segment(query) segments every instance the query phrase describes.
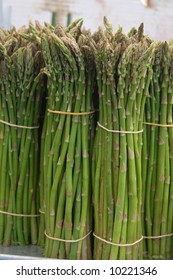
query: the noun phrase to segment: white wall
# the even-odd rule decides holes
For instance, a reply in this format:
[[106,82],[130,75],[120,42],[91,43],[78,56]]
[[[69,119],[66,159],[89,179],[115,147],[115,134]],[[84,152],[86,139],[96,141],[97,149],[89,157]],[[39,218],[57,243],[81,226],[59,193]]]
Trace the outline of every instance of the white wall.
[[[111,21],[115,30],[117,29],[120,24],[123,27],[125,32],[128,32],[133,26],[138,27],[143,21],[145,26],[145,31],[148,35],[154,39],[167,40],[173,37],[173,0],[154,0],[154,9],[146,8],[141,4],[140,0],[75,0],[76,2],[72,8],[73,14],[73,19],[80,17],[84,18],[84,26],[91,29],[93,31],[97,29],[102,23],[104,14]],[[3,0],[5,6],[12,5],[12,15],[11,20],[12,24],[18,27],[24,24],[27,24],[29,19],[35,20],[36,19],[42,23],[50,20],[50,12],[41,11],[41,7],[46,0]]]
[[23,25],[27,25],[29,20],[39,20],[40,23],[44,23],[42,22],[47,21],[49,22],[51,18],[51,13],[47,11],[43,11],[41,8],[44,1],[45,0],[3,0],[4,20],[3,18],[4,26],[5,28],[9,28],[8,24],[5,23],[8,22],[7,16],[8,18],[8,11],[9,9],[11,14],[10,18],[10,23],[18,28],[22,26]]
[[127,32],[131,29],[132,26],[138,27],[142,21],[144,22],[145,32],[154,39],[163,40],[167,40],[173,37],[173,0],[153,0],[154,4],[154,8],[146,8],[141,4],[140,0],[78,0],[79,5],[76,3],[76,10],[74,14],[74,18],[79,16],[83,17],[85,26],[93,30],[97,29],[98,25],[102,25],[102,19],[104,15],[112,22],[115,30],[117,29],[119,25],[123,27],[124,31]]

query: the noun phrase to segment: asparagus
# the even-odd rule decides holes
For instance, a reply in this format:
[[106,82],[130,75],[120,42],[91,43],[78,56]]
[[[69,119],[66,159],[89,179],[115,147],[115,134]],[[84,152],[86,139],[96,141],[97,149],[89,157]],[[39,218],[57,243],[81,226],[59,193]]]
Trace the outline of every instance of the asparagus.
[[[93,134],[93,118],[92,114],[85,115],[85,112],[93,111],[92,96],[94,88],[94,76],[91,74],[94,68],[94,61],[92,58],[92,50],[88,38],[83,35],[76,35],[76,40],[71,34],[73,27],[65,31],[59,26],[55,26],[55,34],[49,28],[43,29],[42,40],[42,49],[47,73],[48,71],[48,95],[47,110],[42,137],[42,158],[44,165],[40,179],[40,190],[44,203],[46,233],[45,252],[46,257],[78,259],[85,258],[83,259],[91,258],[91,250],[90,237],[75,243],[60,241],[63,240],[79,240],[84,237],[91,229],[91,213],[90,206],[91,202],[89,158],[90,144],[88,137]],[[40,230],[40,239],[42,235],[44,227],[42,223]],[[58,113],[54,114],[54,111],[62,111],[62,114]],[[57,241],[50,238],[52,237],[57,238]],[[79,114],[84,111],[84,116]]]
[[[141,131],[142,127],[145,102],[152,74],[152,70],[151,66],[153,61],[155,45],[148,41],[143,34],[142,26],[138,29],[138,34],[128,38],[123,34],[121,29],[114,35],[111,27],[107,20],[108,19],[104,19],[106,31],[98,31],[98,34],[93,37],[96,41],[97,47],[95,58],[96,59],[98,88],[99,96],[99,121],[96,133],[94,148],[93,166],[92,170],[94,203],[95,238],[94,255],[94,259],[135,259],[142,258],[142,246],[136,245],[129,245],[141,239],[142,235],[142,182],[141,177],[142,173],[141,162],[142,136],[137,133],[133,135],[133,131]],[[113,133],[114,130],[123,132]],[[123,37],[125,44],[121,43]],[[129,244],[126,248],[122,245]],[[126,131],[131,132],[126,135]],[[110,131],[106,131],[107,127]]]
[[[5,176],[0,176],[0,243],[4,245],[17,244],[37,244],[44,248],[44,255],[51,258],[74,259],[140,259],[144,258],[163,259],[172,258],[173,198],[173,182],[172,178],[173,164],[172,92],[173,55],[172,40],[168,43],[154,42],[144,34],[142,23],[138,29],[132,28],[126,36],[121,26],[115,33],[108,19],[104,17],[104,29],[100,28],[93,34],[88,30],[82,29],[83,19],[78,19],[65,29],[59,25],[54,26],[46,22],[43,27],[37,21],[34,25],[31,21],[28,27],[21,27],[18,31],[14,28],[8,31],[0,29],[0,67],[1,71],[0,88],[0,170]],[[92,228],[94,232],[94,241],[91,236]]]
[[155,59],[153,67],[153,76],[150,88],[150,99],[147,100],[146,107],[146,122],[155,123],[162,126],[151,126],[146,124],[145,133],[148,136],[143,140],[148,142],[145,145],[147,148],[146,152],[148,152],[148,162],[147,166],[148,170],[148,176],[146,180],[145,215],[146,222],[145,220],[146,229],[145,233],[146,237],[147,257],[153,259],[161,259],[170,258],[172,253],[171,251],[167,249],[171,242],[171,237],[163,236],[171,233],[172,222],[168,223],[168,215],[170,215],[169,208],[169,204],[171,192],[171,161],[170,157],[171,151],[171,141],[170,143],[172,127],[163,126],[172,123],[172,91],[171,87],[172,75],[172,68],[171,64],[172,58],[172,54],[171,47],[166,43],[160,43],[156,51]]
[[0,193],[1,199],[1,210],[7,212],[0,214],[1,233],[0,236],[1,244],[5,245],[16,244],[37,244],[37,229],[38,223],[35,202],[38,179],[38,174],[35,170],[38,166],[38,131],[40,107],[42,97],[39,85],[42,81],[40,74],[40,70],[42,65],[41,55],[35,44],[31,44],[23,40],[15,30],[11,30],[10,34],[6,38],[5,42],[1,43],[0,47],[1,55],[1,121],[6,121],[6,123],[1,123],[1,156],[3,160],[1,166],[3,175],[1,179]]

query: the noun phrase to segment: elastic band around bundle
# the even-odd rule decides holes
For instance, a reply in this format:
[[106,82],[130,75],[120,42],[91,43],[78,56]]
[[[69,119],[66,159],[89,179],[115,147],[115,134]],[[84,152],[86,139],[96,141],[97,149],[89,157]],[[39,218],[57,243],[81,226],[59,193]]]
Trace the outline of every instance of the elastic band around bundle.
[[39,213],[44,214],[46,213],[41,209],[39,209]]
[[63,242],[66,243],[76,243],[81,241],[85,239],[90,235],[92,231],[91,231],[84,236],[84,237],[74,240],[69,240],[53,237],[49,236],[46,232],[47,231],[44,232],[46,237],[52,240],[57,241]]
[[112,133],[116,133],[129,134],[138,134],[143,132],[143,129],[139,131],[124,131],[120,130],[122,131],[116,130],[112,130],[105,127],[98,122],[97,121],[98,126],[107,131]]
[[0,123],[5,124],[12,127],[20,128],[31,129],[36,129],[40,127],[38,126],[32,126],[34,127],[30,126],[26,126],[14,124],[1,120],[0,119]]
[[94,113],[96,111],[84,112],[72,112],[60,111],[52,110],[48,109],[48,112],[56,114],[67,115],[78,116],[85,115],[89,115]]
[[93,236],[99,240],[107,244],[120,247],[126,247],[133,246],[137,244],[143,240],[143,236],[141,236],[141,238],[132,243],[123,244],[119,243],[115,243],[104,239],[94,233],[93,232]]
[[171,234],[167,234],[155,236],[143,236],[144,239],[156,239],[168,237],[172,237],[173,235],[173,233],[169,233]]
[[167,128],[172,127],[173,127],[173,124],[163,124],[153,123],[147,122],[143,122],[143,124],[150,125],[151,126],[164,127],[169,127]]
[[0,210],[0,214],[11,215],[9,216],[23,217],[37,217],[41,215],[37,214],[21,214],[9,212]]

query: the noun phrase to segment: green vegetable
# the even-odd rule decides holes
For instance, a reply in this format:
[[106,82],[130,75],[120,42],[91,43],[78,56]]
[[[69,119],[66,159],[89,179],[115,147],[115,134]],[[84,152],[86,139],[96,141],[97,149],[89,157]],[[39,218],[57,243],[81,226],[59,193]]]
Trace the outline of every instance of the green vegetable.
[[[144,212],[145,236],[149,238],[146,239],[146,257],[152,259],[164,259],[171,258],[172,254],[171,247],[172,237],[163,236],[171,233],[173,224],[172,217],[173,214],[172,209],[172,168],[172,127],[161,126],[163,125],[172,124],[172,47],[166,43],[160,43],[156,50],[155,59],[153,67],[153,74],[149,92],[150,94],[146,104],[145,113],[146,124],[144,134],[144,146],[145,148],[144,155],[147,160],[145,163],[145,167],[146,173],[144,183],[145,192],[144,201]],[[157,125],[152,125],[153,123]]]
[[[45,257],[76,259],[91,259],[91,237],[89,236],[83,239],[92,229],[91,185],[90,182],[90,163],[89,165],[92,138],[94,129],[93,106],[93,97],[95,77],[94,72],[94,62],[92,48],[87,37],[83,36],[77,36],[78,42],[66,30],[66,34],[58,25],[56,28],[56,34],[47,29],[42,36],[42,49],[48,75],[48,94],[47,110],[45,118],[42,136],[41,157],[42,161],[41,166],[40,191],[43,202],[41,207],[45,212],[45,224],[46,232]],[[84,240],[73,243],[61,241],[54,241],[50,237],[66,240]],[[40,239],[43,235],[43,222],[40,229]],[[82,112],[91,112],[91,114],[77,115]],[[52,112],[48,110],[62,111],[62,114]],[[72,116],[71,112],[77,114]]]
[[[142,33],[142,26],[140,26],[137,36],[126,38],[120,29],[115,35],[106,19],[105,20],[106,32],[98,31],[97,37],[94,36],[97,40],[96,62],[99,99],[99,121],[96,133],[93,157],[93,166],[92,170],[94,203],[94,230],[95,234],[94,255],[94,259],[138,259],[142,258],[142,242],[133,245],[125,246],[121,246],[121,244],[132,244],[141,239],[142,235],[142,181],[141,158],[143,118],[145,101],[147,95],[152,73],[152,64],[154,55],[155,43],[150,44]],[[113,245],[107,243],[107,241],[120,245]],[[104,240],[101,241],[96,237],[100,237]],[[105,128],[112,130],[112,132],[106,130]],[[140,131],[141,133],[132,133]]]
[[0,153],[1,161],[0,168],[1,172],[0,185],[0,210],[6,213],[0,213],[0,243],[4,245],[17,244],[37,244],[37,239],[38,215],[36,203],[38,187],[38,162],[39,150],[38,145],[39,137],[38,130],[40,109],[43,96],[42,91],[42,84],[43,80],[40,74],[40,70],[42,66],[42,61],[41,54],[36,44],[27,42],[21,38],[15,30],[11,30],[0,44],[0,66],[1,70],[0,91],[0,127]]

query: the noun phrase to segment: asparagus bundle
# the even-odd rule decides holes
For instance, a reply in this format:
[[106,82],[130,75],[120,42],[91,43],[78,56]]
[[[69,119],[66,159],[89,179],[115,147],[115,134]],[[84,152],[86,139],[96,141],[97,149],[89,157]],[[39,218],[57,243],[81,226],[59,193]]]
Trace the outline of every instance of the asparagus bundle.
[[145,188],[145,192],[143,197],[144,201],[144,217],[146,245],[146,258],[162,259],[171,258],[173,255],[173,238],[171,234],[173,233],[173,126],[172,128],[173,120],[173,65],[173,48],[166,43],[160,43],[156,50],[155,59],[153,67],[153,75],[149,91],[149,98],[147,98],[145,113],[145,118],[146,122],[144,134],[143,159],[143,183]]
[[[0,244],[37,244],[37,229],[39,220],[39,231],[38,244],[45,248],[45,257],[68,259],[136,259],[147,258],[162,259],[171,258],[173,254],[173,143],[173,43],[154,42],[143,34],[143,24],[137,30],[133,27],[127,36],[120,27],[115,35],[110,24],[104,17],[106,31],[100,29],[92,35],[89,30],[81,30],[82,20],[78,19],[65,29],[58,25],[54,27],[47,23],[42,27],[37,21],[34,26],[30,21],[28,29],[22,27],[17,33],[14,28],[8,32],[0,28],[0,172]],[[92,243],[91,232],[94,227],[94,249]],[[44,113],[46,108],[45,118],[40,118]],[[100,111],[95,113],[94,107]],[[95,120],[97,124],[95,135]],[[47,98],[45,103],[45,89]]]
[[0,207],[0,243],[4,245],[37,243],[37,217],[36,194],[38,182],[38,134],[39,118],[42,95],[42,80],[40,77],[40,70],[43,60],[40,52],[37,48],[36,44],[28,42],[22,38],[13,28],[11,31],[1,31],[0,54],[0,149]]
[[[48,98],[43,130],[42,134],[41,155],[40,191],[42,215],[46,218],[41,220],[39,236],[39,244],[45,247],[45,256],[49,257],[65,259],[91,259],[91,241],[90,232],[92,228],[91,186],[90,177],[90,152],[93,140],[94,123],[93,112],[93,97],[95,76],[94,73],[93,45],[88,41],[88,36],[80,33],[81,19],[71,25],[65,32],[59,25],[54,29],[50,26],[45,26],[41,37],[42,43],[42,49],[48,77]],[[46,237],[46,243],[42,242],[44,233]]]
[[100,31],[93,36],[97,42],[96,63],[99,98],[99,120],[97,128],[92,161],[92,179],[94,202],[94,234],[95,238],[94,247],[94,259],[135,259],[142,258],[142,223],[141,216],[142,194],[141,165],[142,132],[144,107],[152,72],[152,66],[155,45],[142,34],[142,25],[137,32],[128,36],[123,35],[121,29],[114,35],[110,25],[105,18],[106,32]]

